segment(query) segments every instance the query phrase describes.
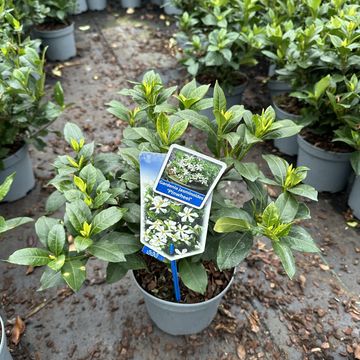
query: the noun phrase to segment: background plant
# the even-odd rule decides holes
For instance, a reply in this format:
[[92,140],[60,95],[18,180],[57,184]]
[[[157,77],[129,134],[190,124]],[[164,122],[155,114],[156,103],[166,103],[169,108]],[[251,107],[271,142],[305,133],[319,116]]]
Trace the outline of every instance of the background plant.
[[[23,40],[16,34],[9,37],[1,43],[0,91],[1,95],[0,102],[0,131],[2,135],[0,141],[0,160],[13,151],[18,149],[24,142],[29,142],[34,144],[37,148],[42,149],[46,144],[41,138],[47,134],[47,128],[52,122],[56,120],[65,108],[63,91],[60,82],[56,83],[53,92],[54,102],[46,100],[45,82],[46,76],[44,68],[44,53],[39,53],[39,42],[28,39]],[[20,23],[10,14],[6,18],[8,25],[16,29],[21,27]]]

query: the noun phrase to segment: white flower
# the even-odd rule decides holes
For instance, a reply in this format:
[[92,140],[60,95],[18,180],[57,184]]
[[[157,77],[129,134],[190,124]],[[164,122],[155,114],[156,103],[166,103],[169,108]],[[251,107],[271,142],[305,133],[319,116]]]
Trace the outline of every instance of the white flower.
[[166,229],[164,226],[160,226],[157,230],[157,234],[156,235],[166,240],[169,235],[170,238],[172,234],[170,230]]
[[183,211],[178,213],[178,214],[181,218],[182,223],[183,222],[187,222],[188,221],[191,223],[197,218],[200,216],[195,212],[193,212],[193,209],[188,207],[184,207]]
[[151,230],[149,229],[147,229],[144,234],[144,240],[145,242],[149,242],[151,238],[152,234]]
[[156,214],[163,213],[167,213],[167,209],[166,209],[170,204],[169,200],[163,197],[159,196],[155,196],[153,200],[153,206],[149,209],[155,211]]
[[166,239],[164,240],[163,238],[156,236],[155,236],[150,240],[149,244],[152,246],[159,248],[164,247],[162,246],[166,245]]
[[182,249],[181,251],[177,249],[175,249],[175,252],[179,255],[183,255],[187,253],[189,251],[186,249]]
[[178,224],[174,221],[170,220],[165,220],[164,223],[168,228],[170,230],[174,232],[176,231],[176,226]]
[[162,220],[158,219],[153,222],[149,220],[146,220],[146,224],[151,225],[147,228],[150,230],[154,230],[153,229],[157,231],[158,231],[158,230],[163,224]]
[[199,241],[197,241],[195,245],[195,248],[200,249],[201,247],[201,245]]
[[189,236],[189,235],[193,233],[193,230],[186,225],[178,225],[177,230],[178,235],[183,239],[187,239]]
[[145,198],[145,202],[148,203],[153,201],[153,197],[149,194],[147,194]]

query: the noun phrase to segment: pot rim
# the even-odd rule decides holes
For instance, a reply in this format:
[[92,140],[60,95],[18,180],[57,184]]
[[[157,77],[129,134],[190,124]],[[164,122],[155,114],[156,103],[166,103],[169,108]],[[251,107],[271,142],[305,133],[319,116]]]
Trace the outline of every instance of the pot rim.
[[36,27],[34,29],[37,34],[44,36],[46,36],[46,38],[55,38],[64,36],[74,32],[74,22],[71,22],[70,24],[62,28],[54,30],[41,30]]
[[3,164],[4,166],[3,170],[7,169],[13,166],[18,162],[20,161],[25,157],[28,150],[28,144],[26,143],[24,143],[16,152],[0,160]]
[[5,329],[4,323],[2,318],[0,314],[0,326],[1,330],[0,347],[0,354],[1,354],[3,349],[5,345],[6,340]]
[[236,268],[234,268],[234,270],[233,275],[228,284],[219,294],[212,298],[208,300],[197,303],[189,304],[180,303],[169,301],[168,301],[158,298],[151,294],[141,287],[136,278],[132,269],[131,274],[131,275],[136,285],[140,290],[142,293],[161,304],[169,306],[169,305],[174,307],[181,308],[188,308],[201,307],[207,304],[209,304],[219,299],[221,299],[228,290],[232,284],[234,280],[236,272]]
[[[305,139],[301,134],[297,134],[298,143],[300,148],[302,148],[305,152],[309,148],[311,148],[316,153],[311,155],[318,157],[319,157],[323,159],[330,160],[330,159],[328,159],[329,156],[333,156],[339,158],[340,161],[344,161],[349,160],[351,155],[354,152],[337,152],[333,151],[325,150],[312,144],[306,140]],[[334,161],[336,161],[336,159],[332,159]]]
[[302,118],[302,115],[301,115],[290,113],[284,110],[278,105],[276,103],[275,99],[272,99],[271,101],[273,106],[275,109],[276,110],[283,112],[283,113],[299,120]]

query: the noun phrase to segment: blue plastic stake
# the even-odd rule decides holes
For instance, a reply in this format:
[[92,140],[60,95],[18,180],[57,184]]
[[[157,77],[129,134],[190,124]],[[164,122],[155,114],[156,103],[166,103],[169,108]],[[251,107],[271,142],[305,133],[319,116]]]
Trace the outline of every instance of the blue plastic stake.
[[[177,302],[180,302],[181,299],[179,281],[176,260],[172,260],[171,263],[171,269],[173,278],[174,290],[175,294],[175,298]],[[175,252],[175,248],[174,244],[170,244],[170,255],[173,255]]]

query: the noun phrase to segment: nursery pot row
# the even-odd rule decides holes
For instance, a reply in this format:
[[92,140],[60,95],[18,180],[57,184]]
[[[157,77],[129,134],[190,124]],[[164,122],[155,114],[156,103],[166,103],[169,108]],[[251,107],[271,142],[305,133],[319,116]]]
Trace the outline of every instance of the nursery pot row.
[[76,3],[76,7],[74,13],[76,15],[80,14],[87,11],[88,9],[93,11],[95,10],[100,11],[105,9],[107,4],[107,0],[77,0]]
[[200,332],[210,325],[216,314],[220,303],[225,294],[233,283],[234,275],[229,283],[223,291],[213,298],[200,303],[190,304],[177,303],[163,300],[156,297],[147,292],[141,287],[133,273],[132,274],[133,278],[138,288],[141,292],[144,298],[148,314],[157,327],[168,334],[175,335],[185,335],[194,334]]
[[28,146],[24,144],[24,146],[17,151],[17,152],[2,160],[2,165],[3,167],[0,171],[0,183],[3,183],[7,176],[8,176],[15,172],[16,174],[15,178],[9,192],[4,199],[4,201],[9,201],[9,202],[17,200],[27,195],[27,194],[35,185],[35,179],[31,161],[28,150]]
[[0,340],[0,359],[3,360],[12,360],[12,358],[7,347],[7,343],[6,338],[5,329],[3,320],[0,315],[0,335],[1,333]]
[[271,98],[273,99],[275,97],[286,93],[290,93],[292,90],[291,84],[288,83],[274,78],[275,74],[275,65],[273,64],[269,66],[269,70],[268,73],[269,79],[268,83],[267,83]]

